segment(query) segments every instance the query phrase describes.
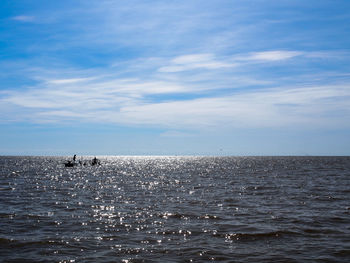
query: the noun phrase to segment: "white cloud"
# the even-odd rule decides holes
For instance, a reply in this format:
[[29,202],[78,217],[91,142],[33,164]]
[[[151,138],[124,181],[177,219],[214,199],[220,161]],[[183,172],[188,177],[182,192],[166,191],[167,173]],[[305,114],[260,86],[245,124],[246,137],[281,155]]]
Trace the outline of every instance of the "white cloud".
[[214,55],[212,54],[206,53],[208,54],[195,54],[185,55],[179,56],[173,59],[172,60],[171,62],[175,64],[188,64],[204,62],[210,61],[214,60]]
[[12,17],[12,19],[17,21],[24,22],[32,22],[36,19],[35,18],[34,16],[20,15],[18,16],[16,16]]
[[72,111],[62,110],[59,110],[55,111],[50,111],[40,112],[36,115],[43,117],[48,117],[49,119],[53,116],[67,118],[75,118],[73,119],[80,118],[85,118],[87,117],[86,114],[73,112]]
[[163,137],[187,137],[196,136],[194,135],[196,134],[187,132],[174,130],[171,130],[164,132],[159,136]]
[[[94,77],[89,80],[84,78],[62,79],[43,82],[43,85],[20,92],[8,91],[2,95],[0,103],[17,106],[17,118],[22,107],[23,118],[35,122],[76,120],[86,122],[92,122],[113,123],[127,125],[150,125],[160,127],[166,127],[174,130],[235,127],[265,127],[300,126],[311,127],[332,125],[345,126],[350,123],[350,90],[349,85],[342,85],[287,87],[250,91],[242,90],[234,94],[220,96],[182,100],[173,98],[172,101],[152,101],[147,96],[156,94],[179,93],[190,93],[194,91],[191,87],[174,82],[156,81],[143,82],[136,79],[117,79],[107,80]],[[163,136],[175,136],[180,135],[174,132]]]
[[118,109],[122,105],[127,105],[130,103],[134,103],[145,96],[150,95],[176,93],[188,93],[194,90],[191,86],[171,81],[151,80],[153,81],[144,81],[137,79],[112,79],[97,76],[86,78],[56,79],[39,78],[44,80],[36,86],[20,92],[8,90],[3,92],[2,101],[25,108],[42,109],[55,109],[54,113],[58,109],[73,111],[95,110],[102,109]]
[[171,60],[169,64],[158,69],[159,72],[179,72],[188,70],[201,69],[208,69],[208,70],[224,68],[228,68],[236,66],[235,64],[216,59],[213,54],[192,54],[186,55],[179,56]]
[[83,82],[95,79],[93,78],[72,78],[70,79],[58,79],[48,80],[47,83],[52,84],[68,84],[72,83]]
[[[160,125],[170,127],[238,127],[272,127],[302,125],[312,127],[313,125],[320,126],[325,126],[337,123],[338,125],[344,122],[344,118],[350,119],[350,91],[348,86],[325,86],[319,87],[277,89],[245,93],[223,97],[195,99],[194,100],[147,104],[122,107],[118,117],[122,116],[122,119],[128,123],[137,124],[147,124]],[[333,112],[341,112],[341,118],[335,118],[327,116]]]
[[[0,93],[0,103],[11,109],[16,108],[16,120],[20,118],[32,121],[57,121],[74,120],[90,122],[114,123],[126,125],[151,125],[179,130],[189,127],[196,129],[215,127],[262,127],[303,125],[308,126],[326,125],[337,122],[344,127],[344,119],[349,119],[350,95],[349,85],[319,85],[315,84],[308,86],[302,83],[310,83],[306,77],[295,86],[282,84],[281,79],[277,80],[264,76],[260,79],[253,76],[257,65],[262,67],[265,63],[255,65],[255,61],[278,61],[300,56],[306,56],[304,52],[290,51],[268,51],[228,57],[218,56],[210,53],[188,54],[166,60],[162,58],[143,59],[138,59],[138,67],[134,67],[132,62],[121,65],[114,64],[111,68],[82,70],[75,69],[30,71],[32,78],[37,82],[34,86],[16,91],[8,89]],[[219,70],[234,66],[234,70]],[[194,72],[183,72],[191,69],[199,69]],[[267,88],[267,85],[280,88]],[[5,114],[12,115],[8,110]]]
[[244,59],[248,60],[265,61],[274,61],[285,60],[298,56],[303,55],[303,52],[295,51],[281,51],[277,50],[275,51],[271,51],[257,52],[251,53]]
[[294,51],[284,51],[276,50],[274,51],[254,52],[243,55],[241,54],[236,56],[228,57],[217,58],[214,54],[207,53],[199,54],[192,54],[184,55],[176,57],[169,62],[168,65],[163,66],[158,69],[159,72],[171,73],[172,72],[180,72],[190,70],[200,69],[213,70],[217,69],[230,68],[234,67],[241,66],[243,62],[269,62],[280,61],[290,59],[295,57],[304,55],[304,52]]

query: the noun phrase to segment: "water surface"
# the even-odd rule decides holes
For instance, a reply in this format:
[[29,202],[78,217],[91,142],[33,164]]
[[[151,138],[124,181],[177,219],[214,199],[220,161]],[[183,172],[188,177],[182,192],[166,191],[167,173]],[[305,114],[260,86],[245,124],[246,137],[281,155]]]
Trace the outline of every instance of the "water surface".
[[5,262],[205,262],[210,261],[219,262],[350,262],[350,157],[101,157],[102,165],[65,168],[63,163],[68,157],[0,157],[0,261]]

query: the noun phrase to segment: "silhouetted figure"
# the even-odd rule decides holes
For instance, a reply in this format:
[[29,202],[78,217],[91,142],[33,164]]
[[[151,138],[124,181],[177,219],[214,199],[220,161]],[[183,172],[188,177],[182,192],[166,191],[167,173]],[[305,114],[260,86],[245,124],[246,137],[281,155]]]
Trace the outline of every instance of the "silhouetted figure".
[[100,160],[98,160],[95,156],[92,160],[91,164],[92,166],[96,165],[100,165],[100,163],[101,165]]
[[73,160],[75,163],[76,159],[76,155],[73,156]]
[[69,160],[69,162],[68,160],[65,164],[64,162],[65,167],[73,167],[74,165],[74,163],[73,162]]

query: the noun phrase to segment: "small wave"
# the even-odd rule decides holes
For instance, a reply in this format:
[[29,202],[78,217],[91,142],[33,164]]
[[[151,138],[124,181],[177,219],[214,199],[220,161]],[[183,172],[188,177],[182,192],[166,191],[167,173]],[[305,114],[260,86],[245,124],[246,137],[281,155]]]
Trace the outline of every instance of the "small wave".
[[197,218],[197,216],[192,214],[187,214],[183,213],[183,214],[175,212],[175,213],[166,212],[164,213],[160,213],[159,212],[158,217],[166,219],[172,218],[177,219],[187,219],[191,218],[192,219]]
[[14,241],[11,239],[4,238],[0,238],[0,244],[8,244],[12,242]]
[[221,220],[221,218],[220,217],[215,215],[206,214],[201,216],[200,215],[199,219],[206,219],[217,220]]
[[13,187],[0,187],[0,191],[11,191],[16,189]]
[[158,235],[165,235],[163,236],[172,235],[179,235],[186,236],[194,234],[196,235],[200,235],[202,233],[197,231],[184,230],[180,229],[178,230],[169,230],[159,231],[155,233]]
[[339,250],[333,253],[334,256],[345,257],[350,257],[350,249],[342,249],[340,250]]
[[41,247],[47,245],[60,245],[64,244],[64,242],[60,240],[20,240],[4,238],[0,238],[0,244],[4,247],[8,246],[11,248],[21,248],[30,246],[37,247]]
[[[220,235],[225,237],[225,239],[232,240],[256,240],[270,238],[278,238],[286,236],[294,236],[299,234],[297,232],[289,231],[271,231],[273,232],[253,233],[236,233],[226,234],[222,234]],[[218,234],[213,234],[216,235]]]
[[185,213],[172,213],[166,212],[164,213],[159,213],[157,216],[161,218],[168,219],[172,218],[175,219],[203,219],[216,220],[220,220],[223,219],[216,215],[207,214],[201,215],[197,215]]
[[16,216],[16,214],[12,213],[0,213],[0,218],[12,218]]
[[339,234],[343,232],[339,231],[338,231],[334,229],[324,228],[306,228],[302,230],[304,231],[303,232],[307,233],[308,234]]

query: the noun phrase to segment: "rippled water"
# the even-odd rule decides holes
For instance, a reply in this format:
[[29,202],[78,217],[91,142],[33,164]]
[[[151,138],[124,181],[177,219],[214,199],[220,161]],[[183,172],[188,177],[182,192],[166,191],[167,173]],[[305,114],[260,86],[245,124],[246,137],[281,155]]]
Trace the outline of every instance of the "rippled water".
[[350,157],[342,157],[103,157],[101,166],[65,168],[63,164],[65,157],[0,157],[0,261],[5,262],[206,262],[210,260],[225,262],[350,262]]

